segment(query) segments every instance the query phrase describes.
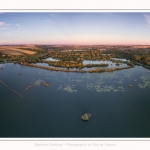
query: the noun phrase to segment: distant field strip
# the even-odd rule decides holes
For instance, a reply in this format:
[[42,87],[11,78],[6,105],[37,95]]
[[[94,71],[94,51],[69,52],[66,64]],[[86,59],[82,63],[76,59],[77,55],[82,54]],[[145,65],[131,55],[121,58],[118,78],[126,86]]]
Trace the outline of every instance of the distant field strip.
[[[20,47],[14,47],[6,46],[2,46],[1,48],[0,46],[0,51],[3,53],[13,55],[23,55],[21,53],[32,55],[36,53],[35,51],[26,50],[18,49]],[[16,52],[16,53],[15,54],[15,52]],[[18,52],[18,53],[17,54],[17,52]]]
[[1,53],[9,55],[23,55],[23,53],[17,52],[18,51],[6,50],[0,50]]
[[15,49],[14,48],[15,51],[20,52],[31,55],[35,54],[37,52],[27,50]]
[[147,46],[143,45],[139,45],[135,46],[131,46],[131,47],[136,48],[150,48],[150,45]]

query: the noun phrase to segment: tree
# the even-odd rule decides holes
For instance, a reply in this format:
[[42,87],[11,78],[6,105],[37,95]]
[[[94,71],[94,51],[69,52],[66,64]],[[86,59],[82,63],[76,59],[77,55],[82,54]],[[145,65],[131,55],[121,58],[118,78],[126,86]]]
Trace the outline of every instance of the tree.
[[136,54],[134,58],[137,62],[138,61],[141,59],[141,56],[137,55]]

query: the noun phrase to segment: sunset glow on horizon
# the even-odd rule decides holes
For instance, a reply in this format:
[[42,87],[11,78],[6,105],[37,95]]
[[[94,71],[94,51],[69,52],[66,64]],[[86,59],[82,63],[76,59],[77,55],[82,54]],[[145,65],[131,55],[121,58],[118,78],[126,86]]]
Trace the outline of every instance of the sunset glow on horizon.
[[72,12],[65,13],[63,12],[38,12],[26,13],[24,12],[8,13],[0,13],[0,45],[7,44],[47,44],[52,45],[57,44],[61,44],[68,45],[66,44],[81,45],[150,45],[150,13],[115,13],[93,12],[86,13]]

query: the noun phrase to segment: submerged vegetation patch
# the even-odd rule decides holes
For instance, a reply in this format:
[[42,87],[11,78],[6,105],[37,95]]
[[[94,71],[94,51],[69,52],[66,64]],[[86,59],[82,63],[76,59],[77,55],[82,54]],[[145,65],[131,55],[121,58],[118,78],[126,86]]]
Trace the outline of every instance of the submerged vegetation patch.
[[116,86],[116,87],[112,85],[107,85],[99,84],[97,85],[90,83],[91,84],[87,84],[86,88],[91,90],[95,90],[97,92],[124,92],[125,88],[124,90],[123,86]]
[[[88,79],[86,84],[85,87],[86,89],[98,92],[124,92],[125,90],[125,88],[123,86],[124,76],[122,76],[119,74],[120,75],[113,73],[114,74],[110,74],[104,73],[106,74],[95,75],[96,78],[92,79],[94,80],[90,79]],[[89,80],[91,80],[93,81],[91,82],[89,82]]]
[[12,89],[6,84],[2,81],[0,80],[1,85],[2,84],[11,91],[18,95],[22,98],[23,96],[19,93],[17,92],[13,89]]
[[41,81],[41,79],[37,79],[39,80],[35,80],[31,82],[31,84],[36,86],[40,85]]
[[138,84],[139,87],[143,89],[144,89],[149,86],[150,86],[150,76],[146,75],[142,75],[140,78],[142,79],[142,84]]
[[74,85],[70,86],[72,85],[63,85],[65,86],[61,85],[56,89],[61,90],[71,93],[75,92],[79,92],[75,89],[74,90]]
[[25,90],[27,90],[33,87],[38,86],[39,86],[41,82],[45,84],[44,85],[47,87],[51,85],[43,80],[39,79],[37,80],[36,80],[30,83],[33,83],[27,87],[26,88]]

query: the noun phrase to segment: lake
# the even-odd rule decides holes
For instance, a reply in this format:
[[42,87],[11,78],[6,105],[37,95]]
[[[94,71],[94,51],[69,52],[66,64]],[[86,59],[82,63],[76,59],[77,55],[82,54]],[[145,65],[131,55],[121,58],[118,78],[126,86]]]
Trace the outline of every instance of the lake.
[[[134,68],[117,71],[111,73],[107,72],[103,73],[74,73],[58,72],[29,67],[11,63],[0,64],[0,75],[0,80],[5,83],[9,87],[7,87],[0,83],[0,137],[84,137],[141,137],[150,137],[150,100],[149,96],[150,86],[150,71],[140,66],[135,66]],[[85,113],[91,113],[91,118],[87,121],[82,121],[81,116]],[[46,87],[41,80],[50,83],[50,87]],[[29,89],[25,90],[28,86],[33,86]],[[132,87],[127,86],[131,83]],[[20,71],[21,75],[17,75]]]

